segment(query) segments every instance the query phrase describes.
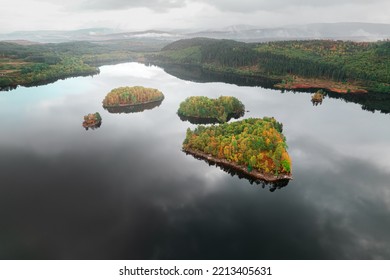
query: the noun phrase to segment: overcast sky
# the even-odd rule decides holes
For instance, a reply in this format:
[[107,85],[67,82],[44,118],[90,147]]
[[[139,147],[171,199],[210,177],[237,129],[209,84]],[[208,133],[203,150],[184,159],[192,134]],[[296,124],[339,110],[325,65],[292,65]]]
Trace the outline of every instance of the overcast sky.
[[20,30],[66,30],[97,27],[106,27],[124,30],[167,29],[209,29],[241,24],[253,25],[261,27],[275,27],[287,25],[322,22],[361,22],[390,23],[390,0],[240,0],[236,1],[230,0],[1,0],[0,34]]

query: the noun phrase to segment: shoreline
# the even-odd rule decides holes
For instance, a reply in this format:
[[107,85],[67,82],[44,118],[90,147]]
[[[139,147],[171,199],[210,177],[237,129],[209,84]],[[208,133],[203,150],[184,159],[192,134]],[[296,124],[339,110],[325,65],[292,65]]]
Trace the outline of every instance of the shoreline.
[[265,181],[268,182],[277,182],[283,180],[292,180],[293,178],[291,174],[289,175],[278,175],[278,176],[270,174],[265,174],[256,170],[253,170],[249,172],[246,167],[236,164],[225,159],[219,159],[214,157],[210,154],[209,154],[191,149],[187,149],[183,148],[183,150],[186,154],[190,154],[194,156],[199,157],[208,161],[226,166],[227,166],[241,172],[246,175],[251,177],[252,178]]
[[313,78],[295,77],[294,80],[286,83],[278,83],[273,86],[278,89],[295,90],[316,90],[321,89],[335,93],[340,94],[364,94],[369,92],[362,87],[355,83],[350,82],[346,83],[339,82],[326,79],[317,78]]
[[231,120],[232,119],[237,119],[244,116],[245,114],[245,110],[242,112],[235,112],[228,115],[226,120],[225,122],[221,122],[218,118],[211,117],[209,118],[205,117],[189,116],[183,114],[177,113],[177,114],[182,121],[188,121],[193,124],[219,124],[227,122]]
[[135,106],[141,105],[145,105],[147,104],[160,102],[164,100],[164,97],[161,98],[161,99],[150,101],[140,103],[132,104],[126,104],[110,105],[104,105],[103,103],[103,108],[119,108]]
[[142,112],[146,110],[150,110],[161,105],[164,99],[163,97],[161,100],[155,101],[145,102],[134,105],[127,105],[123,104],[116,106],[104,106],[102,107],[110,113],[124,113],[128,114],[129,113],[133,113]]
[[[346,94],[363,94],[371,92],[375,92],[367,89],[362,86],[352,83],[345,83],[319,78],[310,78],[298,77],[295,81],[284,84],[281,82],[288,77],[284,76],[268,76],[263,73],[255,72],[251,72],[247,70],[240,71],[240,69],[230,68],[223,69],[223,68],[214,67],[213,65],[201,64],[170,63],[150,60],[149,63],[153,63],[162,67],[165,65],[176,65],[184,67],[188,66],[191,67],[198,67],[202,70],[210,74],[222,76],[228,76],[234,78],[246,79],[253,80],[254,82],[258,81],[261,87],[282,90],[303,90],[301,91],[310,90],[317,90],[322,89],[334,93],[343,95]],[[268,86],[264,84],[262,84],[267,82]]]

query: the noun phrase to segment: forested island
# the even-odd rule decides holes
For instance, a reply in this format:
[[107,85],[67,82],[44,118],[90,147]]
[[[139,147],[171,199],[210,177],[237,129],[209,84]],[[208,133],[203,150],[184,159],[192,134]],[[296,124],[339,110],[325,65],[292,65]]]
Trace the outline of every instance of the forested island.
[[82,125],[87,131],[89,128],[94,129],[101,127],[102,119],[99,113],[97,112],[95,113],[91,113],[87,115],[84,116],[84,120],[82,124]]
[[263,119],[257,118],[252,118],[234,122],[208,126],[199,126],[193,130],[187,129],[186,137],[183,143],[183,151],[193,155],[221,165],[225,165],[240,171],[254,178],[271,182],[292,179],[291,159],[287,151],[286,139],[282,133],[283,126],[273,118],[264,117]]
[[188,120],[192,123],[214,123],[218,122],[222,123],[226,122],[232,118],[239,118],[245,114],[245,108],[243,104],[237,98],[230,96],[220,96],[219,98],[213,99],[203,96],[193,96],[188,98],[180,104],[179,108],[177,113],[182,120]]
[[198,65],[205,71],[251,77],[261,77],[273,81],[274,86],[283,89],[325,89],[330,92],[341,93],[363,93],[369,92],[390,93],[390,41],[365,43],[325,40],[270,42],[266,43],[246,43],[229,40],[222,40],[203,38],[196,38],[178,41],[170,44],[163,48],[161,52],[146,56],[150,61],[158,63],[168,63],[186,65]]
[[140,86],[134,86],[132,87],[122,87],[116,88],[112,90],[107,94],[102,103],[105,109],[114,108],[128,107],[135,106],[139,106],[152,103],[157,103],[161,104],[161,102],[164,98],[163,93],[156,89],[151,88],[147,88]]
[[321,90],[318,91],[312,95],[311,100],[313,104],[313,105],[318,106],[316,105],[322,104],[324,97],[324,92]]

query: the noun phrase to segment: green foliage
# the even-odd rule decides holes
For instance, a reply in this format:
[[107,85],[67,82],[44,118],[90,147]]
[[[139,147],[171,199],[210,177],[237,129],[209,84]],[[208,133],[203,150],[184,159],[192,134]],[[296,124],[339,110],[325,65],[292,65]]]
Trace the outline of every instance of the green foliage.
[[291,166],[289,161],[285,159],[281,161],[282,166],[284,170],[288,173],[292,172],[291,171]]
[[252,75],[273,78],[277,78],[286,82],[293,75],[309,78],[318,78],[332,80],[338,82],[345,82],[352,81],[372,91],[388,93],[390,86],[390,42],[363,43],[325,40],[299,41],[288,41],[251,44],[226,40],[221,40],[198,38],[187,40],[181,40],[165,47],[155,59],[167,62],[200,64],[205,68],[212,71],[242,75]]
[[376,91],[388,92],[389,91],[376,85],[383,83],[388,83],[390,79],[390,63],[389,46],[388,42],[364,43],[324,40],[316,41],[297,41],[275,42],[260,44],[256,46],[259,56],[259,69],[264,73],[272,75],[286,75],[291,74],[311,78],[320,78],[329,79],[340,82],[351,81],[356,81],[371,90]]
[[143,104],[163,100],[164,96],[161,92],[156,89],[151,88],[147,88],[140,86],[135,86],[133,87],[122,87],[114,89],[108,93],[103,101],[103,106],[105,107],[127,105],[132,105]]
[[196,46],[191,47],[180,50],[174,51],[166,51],[165,55],[170,61],[174,61],[178,63],[189,64],[197,64],[201,62],[201,56],[200,47]]
[[127,49],[110,44],[100,45],[87,42],[75,42],[55,44],[20,45],[13,43],[0,42],[0,86],[4,87],[22,85],[35,85],[52,82],[59,79],[76,76],[81,76],[99,74],[99,69],[92,65],[98,65],[104,62],[109,62],[128,61],[133,60],[134,56]]
[[102,119],[99,113],[97,112],[93,114],[92,113],[84,116],[84,125],[89,126],[87,125],[92,125],[98,123],[102,121]]
[[291,160],[286,149],[287,147],[285,138],[281,132],[282,124],[278,123],[274,118],[265,118],[261,119],[256,119],[252,118],[240,121],[218,125],[213,125],[208,127],[202,126],[198,126],[194,131],[187,129],[186,138],[183,143],[183,150],[193,150],[209,154],[216,158],[224,159],[242,166],[247,167],[248,171],[255,169],[263,173],[282,174],[291,174]]
[[247,44],[230,40],[221,40],[211,44],[206,45],[201,48],[202,59],[202,63],[212,63],[217,62],[219,65],[227,67],[237,67],[255,65],[258,59],[257,56],[257,52],[253,49]]
[[178,114],[183,116],[197,118],[211,119],[215,119],[221,122],[226,122],[229,116],[234,115],[243,115],[245,110],[244,106],[237,98],[229,96],[221,96],[216,99],[211,99],[207,97],[203,96],[194,96],[188,98],[179,105]]
[[102,122],[101,114],[100,116],[99,112],[97,112],[94,114],[96,121],[100,122],[101,120]]

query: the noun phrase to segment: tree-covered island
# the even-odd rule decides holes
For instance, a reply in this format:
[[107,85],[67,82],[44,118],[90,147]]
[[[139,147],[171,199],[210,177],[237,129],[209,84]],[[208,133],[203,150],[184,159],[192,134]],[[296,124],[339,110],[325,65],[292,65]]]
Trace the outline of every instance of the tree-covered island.
[[103,108],[113,108],[131,106],[142,105],[156,102],[161,102],[164,98],[163,93],[156,89],[151,88],[147,88],[140,86],[136,86],[132,87],[122,87],[116,88],[110,91],[106,96],[103,101]]
[[286,140],[282,132],[282,124],[278,122],[273,118],[264,117],[263,119],[257,118],[252,118],[234,122],[208,126],[199,126],[193,130],[187,129],[186,137],[183,143],[183,151],[217,164],[224,165],[234,168],[254,178],[270,182],[292,179],[291,166],[291,160],[287,150]]
[[188,120],[192,123],[213,123],[218,122],[222,123],[226,122],[232,118],[238,118],[244,115],[245,111],[245,107],[237,98],[229,96],[221,96],[217,99],[213,99],[203,96],[193,96],[186,99],[180,105],[177,113],[182,120]]
[[99,113],[97,112],[95,113],[91,113],[87,115],[84,116],[84,120],[82,124],[82,125],[87,131],[89,128],[94,129],[101,127],[102,119]]
[[311,96],[311,100],[313,104],[313,105],[318,106],[316,105],[322,104],[324,97],[324,92],[325,91],[319,90]]

